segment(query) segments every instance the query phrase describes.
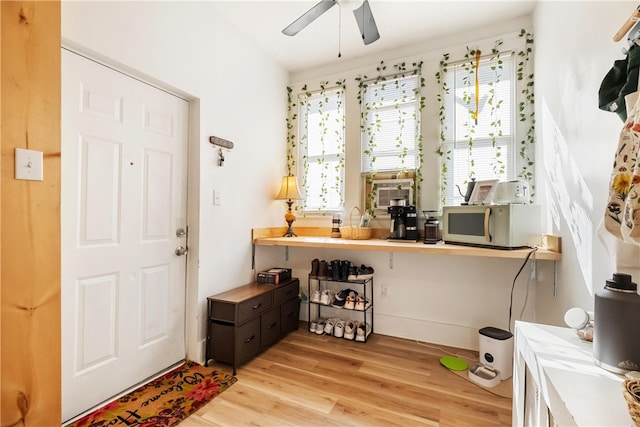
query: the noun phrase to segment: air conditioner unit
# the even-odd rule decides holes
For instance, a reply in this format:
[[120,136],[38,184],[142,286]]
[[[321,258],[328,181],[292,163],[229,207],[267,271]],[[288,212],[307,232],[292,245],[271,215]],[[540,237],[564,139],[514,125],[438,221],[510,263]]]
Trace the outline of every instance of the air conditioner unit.
[[387,212],[387,207],[390,206],[393,199],[405,199],[407,205],[411,205],[413,202],[413,191],[414,183],[413,179],[390,179],[386,180],[372,180],[374,199],[372,204],[377,211]]

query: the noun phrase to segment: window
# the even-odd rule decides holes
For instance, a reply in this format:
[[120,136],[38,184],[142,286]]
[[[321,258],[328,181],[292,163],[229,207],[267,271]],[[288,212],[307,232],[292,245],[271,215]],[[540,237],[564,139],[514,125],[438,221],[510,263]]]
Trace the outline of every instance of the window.
[[344,105],[344,89],[324,90],[317,93],[308,93],[300,96],[298,111],[299,115],[298,126],[299,143],[298,162],[300,168],[299,172],[304,199],[303,207],[306,212],[342,211],[344,203],[344,154],[345,150],[344,135],[345,118]]
[[404,172],[418,170],[420,163],[420,148],[421,144],[420,121],[421,99],[420,95],[421,79],[418,73],[407,76],[401,75],[385,79],[380,78],[373,82],[361,82],[362,116],[362,163],[361,172],[366,173],[374,173],[380,171],[399,171]]
[[[442,124],[443,182],[447,183],[443,189],[444,203],[448,205],[459,204],[465,199],[459,194],[456,184],[460,187],[463,193],[469,178],[510,180],[515,178],[516,172],[516,134],[515,68],[514,53],[494,53],[481,58],[478,67],[474,59],[458,63],[449,64],[443,78],[445,90],[442,96]],[[476,102],[476,71],[478,92]],[[478,112],[475,121],[476,103]]]

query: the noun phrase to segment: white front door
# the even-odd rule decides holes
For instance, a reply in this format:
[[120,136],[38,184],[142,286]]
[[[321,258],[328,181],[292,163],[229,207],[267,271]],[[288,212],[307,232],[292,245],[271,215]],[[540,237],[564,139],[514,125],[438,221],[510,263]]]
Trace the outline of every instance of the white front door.
[[186,236],[175,231],[186,228],[187,182],[186,178],[188,102],[71,52],[62,49],[62,202],[61,211],[62,241],[62,390],[63,420],[67,420],[114,396],[185,358],[185,281],[186,257],[177,255],[175,248],[186,245]]

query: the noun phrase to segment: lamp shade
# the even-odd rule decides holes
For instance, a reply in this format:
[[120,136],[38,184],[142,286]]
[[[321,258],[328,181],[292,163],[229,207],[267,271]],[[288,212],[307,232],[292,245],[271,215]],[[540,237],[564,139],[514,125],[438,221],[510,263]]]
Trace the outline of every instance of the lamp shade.
[[296,177],[292,175],[288,175],[283,177],[281,187],[276,199],[282,199],[284,200],[291,199],[293,200],[302,199],[301,194]]

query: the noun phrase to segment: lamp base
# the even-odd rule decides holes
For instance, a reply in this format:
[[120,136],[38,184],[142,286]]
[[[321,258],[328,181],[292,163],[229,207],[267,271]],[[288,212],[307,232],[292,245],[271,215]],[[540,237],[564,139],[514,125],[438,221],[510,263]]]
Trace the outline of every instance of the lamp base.
[[292,228],[293,221],[286,221],[288,225],[288,228],[283,237],[297,237]]

